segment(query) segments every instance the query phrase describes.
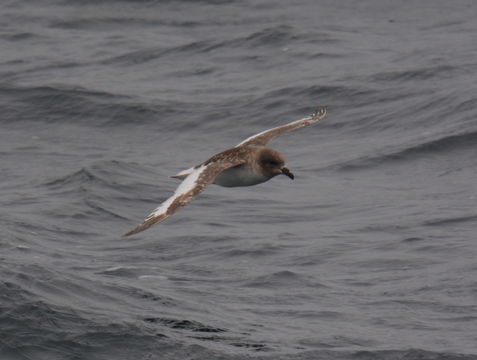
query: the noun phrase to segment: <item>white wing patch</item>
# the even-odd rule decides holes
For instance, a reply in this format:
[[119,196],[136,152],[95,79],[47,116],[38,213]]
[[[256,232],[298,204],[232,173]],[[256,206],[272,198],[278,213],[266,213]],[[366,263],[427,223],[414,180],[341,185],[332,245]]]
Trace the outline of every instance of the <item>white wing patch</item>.
[[195,195],[191,195],[188,199],[183,200],[178,204],[174,204],[177,200],[189,193],[193,193],[194,188],[201,186],[198,182],[199,177],[208,166],[202,165],[201,166],[193,170],[176,189],[173,195],[166,200],[150,214],[147,217],[144,222],[132,230],[122,236],[128,236],[142,231],[157,223],[162,221],[169,217],[177,210],[179,206],[185,206]]
[[163,215],[161,214],[166,214],[168,209],[175,199],[185,194],[191,190],[197,185],[197,181],[199,177],[203,170],[205,170],[206,166],[202,165],[198,169],[191,168],[192,170],[182,183],[178,186],[173,195],[166,200],[149,215],[146,219],[147,220],[153,217]]

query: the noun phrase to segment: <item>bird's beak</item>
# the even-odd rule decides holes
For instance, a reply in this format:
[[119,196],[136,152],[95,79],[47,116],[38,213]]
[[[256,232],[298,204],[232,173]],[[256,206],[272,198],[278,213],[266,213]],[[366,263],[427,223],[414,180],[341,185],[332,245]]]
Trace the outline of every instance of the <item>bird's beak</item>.
[[291,171],[286,167],[284,167],[282,168],[281,169],[282,174],[286,175],[288,177],[293,180],[294,178],[293,172],[292,174]]

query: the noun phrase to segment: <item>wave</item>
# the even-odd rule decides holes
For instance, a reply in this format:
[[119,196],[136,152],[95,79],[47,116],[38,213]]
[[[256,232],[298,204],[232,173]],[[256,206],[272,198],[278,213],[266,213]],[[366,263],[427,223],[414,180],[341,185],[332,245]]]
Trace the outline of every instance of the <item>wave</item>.
[[[123,29],[127,26],[128,28],[135,27],[141,28],[164,26],[186,28],[192,28],[200,26],[202,23],[192,20],[178,20],[170,19],[148,18],[147,16],[135,18],[125,16],[123,17],[96,17],[79,19],[75,18],[58,20],[52,22],[50,26],[52,28],[72,30],[81,30],[90,31],[94,30],[105,31],[110,31],[116,29]],[[96,4],[99,1],[95,1]]]
[[[270,120],[270,126],[277,126],[276,117],[289,120],[301,118],[310,114],[317,108],[321,106],[327,106],[330,114],[329,116],[336,116],[336,112],[341,108],[341,104],[346,102],[346,107],[353,106],[358,107],[368,103],[368,97],[376,95],[378,91],[362,86],[326,85],[316,84],[298,85],[281,87],[277,89],[264,90],[262,94],[253,98],[247,97],[240,99],[241,101],[233,106],[238,108],[237,113],[248,111],[241,118],[250,119],[250,124],[258,123],[262,126],[267,124]],[[336,119],[332,121],[325,121],[319,125],[322,127],[344,127],[343,122]]]
[[[159,334],[152,333],[136,325],[124,323],[101,323],[101,317],[93,320],[78,313],[71,309],[51,305],[41,301],[24,300],[10,305],[7,312],[2,312],[0,319],[2,326],[0,332],[1,343],[0,350],[0,357],[8,359],[55,358],[61,359],[72,358],[104,358],[111,356],[117,359],[127,358],[128,349],[138,346],[149,346],[159,339]],[[156,350],[160,352],[163,342]]]
[[[309,35],[311,34],[297,32],[293,27],[286,25],[280,25],[273,27],[267,27],[247,35],[237,37],[225,40],[221,40],[216,38],[197,41],[166,47],[156,47],[130,52],[103,60],[101,64],[112,65],[134,66],[154,61],[167,56],[172,58],[177,57],[183,58],[185,56],[189,57],[207,53],[214,52],[222,54],[227,53],[232,54],[235,49],[237,58],[244,60],[251,59],[255,59],[255,57],[250,58],[249,55],[244,55],[244,51],[249,51],[258,48],[262,49],[275,48],[286,49],[288,44],[303,41],[309,41],[316,44],[323,43],[337,42],[337,40],[325,33]],[[318,57],[330,56],[335,57],[340,55],[333,53],[313,52],[308,54],[299,56],[308,56],[312,58]]]
[[289,44],[290,42],[298,39],[299,35],[295,34],[293,27],[286,25],[280,25],[273,27],[268,27],[241,38],[236,39],[231,43],[234,45],[245,45],[249,47],[257,47],[268,46],[266,47],[283,46]]
[[421,81],[432,79],[444,79],[451,78],[457,74],[461,72],[461,69],[450,65],[444,64],[446,65],[441,65],[425,67],[415,69],[411,69],[398,71],[391,71],[378,73],[371,76],[369,80],[382,82],[383,81],[397,83],[395,82],[408,81]]
[[470,222],[474,224],[477,219],[477,215],[468,215],[466,216],[447,217],[445,218],[438,218],[426,221],[425,221],[424,225],[433,226],[442,226],[455,225],[457,224]]
[[323,287],[324,285],[318,283],[311,277],[299,274],[295,272],[285,270],[270,274],[258,276],[252,280],[245,283],[244,286],[251,287],[265,288],[284,287],[294,287],[311,286],[315,288],[318,287]]
[[227,330],[220,328],[208,326],[196,321],[181,319],[183,320],[168,318],[160,318],[150,317],[143,320],[149,323],[160,324],[173,329],[187,330],[195,332],[218,333],[226,332]]
[[207,52],[221,47],[221,42],[202,40],[168,48],[159,47],[130,52],[104,60],[101,62],[106,65],[110,65],[117,64],[131,66],[146,63],[160,58],[167,55],[172,55],[176,56],[189,54],[189,55]]
[[88,348],[77,343],[73,345],[69,339],[86,320],[72,311],[64,308],[54,307],[38,299],[31,293],[12,283],[1,283],[0,290],[2,299],[0,307],[0,320],[2,324],[0,332],[1,343],[0,350],[0,355],[11,354],[13,358],[29,358],[28,353],[42,353],[41,349],[52,356],[56,356],[62,353],[80,353]]
[[[39,190],[47,193],[48,197],[43,201],[46,205],[52,202],[51,206],[47,206],[43,212],[58,221],[65,219],[95,219],[95,223],[108,220],[130,220],[127,216],[121,214],[124,204],[132,197],[140,199],[143,194],[153,192],[154,187],[141,181],[143,175],[153,171],[149,168],[114,160],[97,162],[71,173],[51,179],[39,185]],[[66,213],[55,205],[55,200],[60,196],[63,202],[67,199],[69,211]],[[144,201],[153,201],[149,198]]]
[[454,134],[435,139],[433,139],[403,148],[374,156],[364,156],[335,165],[329,167],[345,171],[369,168],[382,165],[384,163],[410,161],[434,154],[435,155],[440,155],[444,154],[450,156],[457,151],[475,149],[477,142],[477,131]]
[[82,168],[72,173],[47,181],[43,185],[52,190],[78,187],[78,186],[89,183],[109,187],[122,186],[113,180],[119,176],[126,175],[139,171],[143,172],[147,169],[137,166],[139,165],[116,160],[110,160],[106,161],[98,161],[88,166]]
[[20,33],[8,34],[4,34],[0,35],[0,38],[5,40],[14,42],[19,41],[21,41],[39,38],[41,37],[36,34],[28,32],[18,32]]
[[392,155],[392,157],[403,158],[418,156],[430,153],[437,154],[443,152],[447,153],[470,148],[475,148],[477,143],[477,131],[472,132],[454,134],[435,139],[410,147]]
[[175,101],[163,101],[159,99],[152,103],[139,103],[126,96],[99,91],[90,90],[80,87],[52,86],[26,87],[14,87],[6,85],[0,86],[0,91],[3,115],[0,122],[4,123],[24,121],[51,123],[60,123],[85,124],[89,126],[108,127],[119,125],[132,126],[139,124],[155,123],[160,119],[165,128],[175,128],[182,125],[175,122],[166,122],[169,118],[186,117],[197,110],[197,104],[186,104]]
[[91,4],[96,5],[100,4],[113,5],[117,3],[130,3],[134,4],[138,3],[144,6],[152,7],[156,6],[161,7],[165,3],[178,3],[176,4],[185,3],[197,3],[201,4],[222,5],[232,4],[243,1],[241,0],[159,0],[97,0],[85,0],[80,3],[74,0],[62,0],[61,2],[65,4],[72,5],[76,5],[81,4],[81,6]]

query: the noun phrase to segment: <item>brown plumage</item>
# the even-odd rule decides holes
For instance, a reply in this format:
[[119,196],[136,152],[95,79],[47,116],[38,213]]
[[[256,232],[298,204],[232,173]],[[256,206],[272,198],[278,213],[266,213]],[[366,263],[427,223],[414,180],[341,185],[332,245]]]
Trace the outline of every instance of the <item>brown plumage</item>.
[[155,224],[163,221],[174,213],[181,207],[185,206],[204,190],[211,183],[227,187],[249,186],[264,182],[282,173],[292,179],[295,177],[285,165],[285,159],[278,151],[264,147],[276,136],[316,123],[326,115],[326,108],[321,107],[314,114],[306,118],[264,131],[248,138],[237,145],[213,156],[201,164],[181,172],[172,177],[184,180],[172,195],[157,208],[137,227],[122,236],[128,236],[143,231]]

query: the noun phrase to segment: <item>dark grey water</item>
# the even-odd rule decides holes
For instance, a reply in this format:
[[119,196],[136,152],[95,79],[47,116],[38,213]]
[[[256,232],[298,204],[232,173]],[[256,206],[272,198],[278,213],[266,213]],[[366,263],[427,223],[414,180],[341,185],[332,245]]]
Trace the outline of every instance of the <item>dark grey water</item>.
[[[0,225],[0,359],[477,359],[477,41],[477,4],[473,1],[212,1],[127,1],[11,0],[0,4]],[[328,116],[318,125],[278,138],[271,146],[285,154],[296,177],[294,183],[284,177],[250,188],[209,187],[200,197],[165,222],[132,238],[121,238],[176,188],[177,182],[168,176],[196,164],[259,131],[307,116],[317,105],[328,105]]]

